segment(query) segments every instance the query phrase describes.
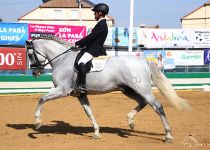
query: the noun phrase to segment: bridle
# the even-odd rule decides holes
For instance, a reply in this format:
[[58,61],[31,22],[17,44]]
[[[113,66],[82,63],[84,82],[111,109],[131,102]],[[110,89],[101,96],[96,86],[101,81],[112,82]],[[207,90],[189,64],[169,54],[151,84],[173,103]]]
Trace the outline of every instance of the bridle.
[[[31,42],[26,44],[27,52],[28,53],[28,50],[28,49],[32,49],[33,51],[32,56],[33,54],[35,61],[34,59],[35,63],[31,64],[30,67],[32,69],[39,69],[43,70],[45,66],[46,66],[59,57],[64,54],[72,51],[71,49],[73,46],[68,49],[55,57],[52,59],[47,61],[49,62],[42,64],[39,60],[37,56],[37,54],[40,55],[46,59],[48,59],[47,57],[37,50],[35,48],[33,43],[33,39],[32,41],[29,41]],[[32,58],[31,54],[29,54],[28,55],[30,59],[31,58]]]

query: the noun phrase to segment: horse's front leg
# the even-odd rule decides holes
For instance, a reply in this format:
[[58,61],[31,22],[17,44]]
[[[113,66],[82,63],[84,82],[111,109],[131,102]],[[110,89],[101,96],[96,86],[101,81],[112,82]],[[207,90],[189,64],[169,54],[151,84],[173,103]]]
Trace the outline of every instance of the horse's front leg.
[[90,106],[87,96],[88,95],[83,95],[77,98],[79,99],[79,100],[88,117],[89,117],[93,125],[95,132],[94,136],[92,137],[95,139],[100,139],[101,137],[99,133],[99,126],[96,121],[95,117],[94,117],[91,109]]
[[45,102],[49,100],[56,99],[62,97],[67,96],[67,92],[66,94],[63,89],[64,88],[58,87],[51,89],[48,94],[45,95],[41,97],[38,103],[38,105],[36,109],[35,116],[36,130],[38,130],[41,126],[42,125],[41,114],[42,107]]

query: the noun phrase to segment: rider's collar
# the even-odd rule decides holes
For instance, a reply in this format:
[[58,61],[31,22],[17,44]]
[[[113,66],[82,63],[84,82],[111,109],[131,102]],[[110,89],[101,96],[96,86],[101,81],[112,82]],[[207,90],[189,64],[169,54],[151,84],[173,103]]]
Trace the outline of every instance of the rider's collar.
[[101,21],[102,20],[106,19],[107,18],[104,17],[100,18],[97,22],[97,23]]

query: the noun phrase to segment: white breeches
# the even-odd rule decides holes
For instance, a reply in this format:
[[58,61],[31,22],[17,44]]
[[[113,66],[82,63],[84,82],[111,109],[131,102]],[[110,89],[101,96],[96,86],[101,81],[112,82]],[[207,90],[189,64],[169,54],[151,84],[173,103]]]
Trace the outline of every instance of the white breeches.
[[80,63],[84,63],[85,64],[92,59],[93,59],[93,56],[87,52],[85,52],[78,62],[78,66]]

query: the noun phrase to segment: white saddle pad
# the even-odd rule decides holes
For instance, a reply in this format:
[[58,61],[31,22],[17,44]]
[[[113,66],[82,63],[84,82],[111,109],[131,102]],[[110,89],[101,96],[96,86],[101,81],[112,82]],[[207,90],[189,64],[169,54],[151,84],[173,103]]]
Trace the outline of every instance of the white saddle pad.
[[106,62],[109,57],[110,56],[100,56],[98,57],[94,57],[92,61],[93,66],[92,67],[90,71],[91,72],[98,72],[103,70],[105,66]]

